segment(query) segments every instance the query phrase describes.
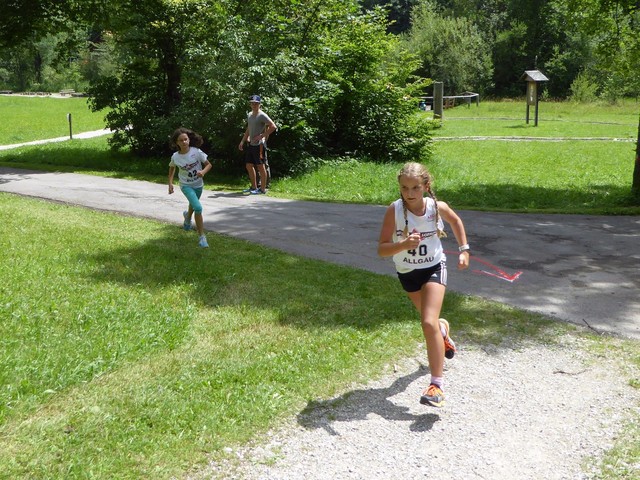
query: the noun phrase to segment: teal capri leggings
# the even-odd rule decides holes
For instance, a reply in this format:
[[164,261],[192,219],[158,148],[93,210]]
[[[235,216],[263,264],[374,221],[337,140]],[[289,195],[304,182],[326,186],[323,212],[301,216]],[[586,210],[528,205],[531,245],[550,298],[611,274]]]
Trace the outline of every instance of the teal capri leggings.
[[195,188],[188,186],[180,186],[180,188],[183,193],[188,200],[189,204],[192,208],[194,212],[198,214],[202,214],[203,209],[201,204],[199,200],[203,191],[203,187]]

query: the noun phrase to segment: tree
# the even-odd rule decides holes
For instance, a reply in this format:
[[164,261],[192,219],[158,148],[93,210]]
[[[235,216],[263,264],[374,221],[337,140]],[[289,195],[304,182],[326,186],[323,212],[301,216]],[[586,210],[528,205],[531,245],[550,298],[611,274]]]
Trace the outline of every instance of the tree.
[[[638,76],[638,67],[640,63],[640,3],[636,0],[569,0],[567,21],[572,27],[588,30],[600,38],[596,51],[596,62],[594,67],[598,73],[593,77],[602,79],[601,84],[603,95],[611,100],[624,95],[640,95],[640,80]],[[631,190],[637,202],[640,198],[640,117],[639,124],[633,176]]]
[[282,128],[271,142],[285,163],[279,171],[292,170],[303,156],[358,154],[381,160],[409,156],[414,159],[428,139],[427,128],[418,128],[413,122],[416,92],[425,84],[419,79],[410,79],[416,62],[408,53],[401,50],[395,37],[386,33],[386,21],[382,9],[361,13],[356,0],[314,0],[302,3],[294,0],[267,2],[241,0],[205,1],[146,0],[135,5],[122,1],[110,2],[113,8],[101,21],[102,29],[111,35],[119,66],[113,73],[100,79],[91,89],[94,109],[109,108],[107,124],[116,131],[112,139],[116,146],[130,145],[138,153],[162,153],[167,149],[167,133],[181,124],[196,129],[209,139],[208,149],[231,165],[237,160],[229,153],[235,151],[246,113],[246,99],[250,93],[261,93],[270,114]]
[[640,114],[639,116],[638,133],[637,137],[636,150],[635,162],[633,176],[632,187],[632,191],[636,200],[636,201],[640,200]]
[[411,25],[411,14],[412,10],[421,0],[361,0],[362,6],[365,10],[371,10],[378,6],[383,7],[388,13],[388,32],[391,33],[398,34],[403,33],[409,30]]
[[444,17],[433,1],[424,1],[415,8],[412,15],[412,27],[406,38],[407,47],[409,51],[415,52],[422,62],[422,67],[417,72],[426,77],[444,82],[445,93],[454,94],[466,91],[478,91],[483,93],[491,87],[492,65],[488,46],[474,25],[465,18]]
[[24,41],[39,37],[47,33],[61,31],[66,28],[66,12],[68,8],[67,0],[5,0],[1,8],[2,14],[0,18],[0,48],[9,48]]
[[612,101],[623,96],[640,96],[640,79],[637,73],[640,62],[640,3],[635,0],[569,0],[564,7],[566,11],[562,22],[572,30],[581,32],[596,40],[593,44],[592,60],[585,67],[585,71],[599,82],[600,95]]

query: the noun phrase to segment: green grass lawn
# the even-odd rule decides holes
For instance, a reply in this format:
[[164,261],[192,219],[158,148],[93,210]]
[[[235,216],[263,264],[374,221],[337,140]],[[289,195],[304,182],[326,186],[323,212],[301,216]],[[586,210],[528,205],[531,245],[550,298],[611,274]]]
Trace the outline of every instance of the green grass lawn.
[[68,97],[57,98],[51,97],[28,97],[16,95],[0,96],[0,140],[2,145],[18,144],[36,140],[69,136],[70,131],[67,114],[71,114],[71,124],[73,134],[106,128],[104,118],[106,111],[100,112],[90,112],[86,98]]
[[[442,127],[435,132],[435,137],[490,136],[559,137],[596,137],[626,139],[637,139],[638,115],[640,111],[640,103],[632,100],[624,100],[616,104],[602,103],[581,104],[569,102],[539,101],[538,127],[534,125],[535,112],[534,107],[530,107],[530,122],[526,124],[526,104],[524,99],[514,100],[480,102],[480,106],[472,105],[468,107],[463,105],[444,110]],[[432,111],[424,114],[433,118]]]
[[[198,250],[190,239],[193,234],[172,225],[0,194],[0,220],[2,224],[0,271],[0,423],[0,468],[3,478],[22,479],[126,478],[179,478],[192,468],[224,455],[224,447],[242,445],[305,407],[309,402],[333,397],[352,384],[390,373],[390,364],[415,353],[424,340],[414,311],[393,276],[379,275],[298,257],[211,233],[209,250]],[[456,319],[456,338],[466,344],[512,350],[530,341],[549,342],[563,333],[584,335],[571,326],[495,303],[449,292],[442,315]],[[601,344],[602,355],[617,355],[640,365],[635,342],[594,336],[594,348]],[[639,453],[621,451],[623,460]],[[622,439],[632,443],[637,431]]]
[[[479,107],[462,106],[447,110],[442,128],[436,130],[432,157],[425,161],[434,177],[436,194],[455,208],[498,211],[591,214],[640,214],[639,201],[630,194],[635,154],[635,143],[630,140],[637,131],[637,112],[640,106],[632,101],[618,105],[585,105],[551,102],[544,104],[549,120],[537,127],[525,126],[521,102],[482,102]],[[372,163],[353,159],[349,161],[328,161],[313,171],[297,177],[276,178],[272,185],[271,196],[333,202],[388,204],[398,196],[395,179],[402,163]],[[0,165],[70,172],[87,172],[123,178],[137,178],[166,183],[168,158],[134,158],[127,152],[111,152],[104,137],[81,140],[0,151]],[[436,140],[444,136],[513,136],[515,131],[530,137],[537,131],[544,137],[578,138],[611,136],[612,140],[520,141],[482,140]],[[247,187],[246,175],[231,176],[217,173],[214,160],[214,170],[206,179],[207,188],[214,190],[239,190]],[[278,158],[272,158],[272,169],[277,174]],[[46,99],[18,99],[38,101]]]
[[[29,479],[119,478],[180,478],[197,466],[224,455],[224,447],[242,445],[304,408],[311,401],[332,397],[350,385],[385,375],[396,360],[413,354],[424,341],[414,312],[395,279],[291,255],[210,233],[208,250],[191,249],[193,235],[171,225],[0,194],[0,248],[0,410],[0,478]],[[640,214],[629,195],[634,143],[608,141],[522,142],[442,140],[434,143],[434,157],[428,161],[438,196],[459,209]],[[640,366],[637,341],[588,336],[573,327],[500,304],[448,292],[442,316],[455,318],[456,338],[470,347],[491,344],[500,349],[517,348],[525,342],[549,342],[562,333],[587,337],[594,355],[614,355],[635,368]],[[104,137],[0,151],[0,165],[49,170],[90,172],[100,175],[166,182],[168,159],[133,159],[129,153],[112,153]],[[385,204],[398,197],[395,178],[401,164],[375,164],[355,160],[327,163],[304,176],[274,180],[271,195],[315,200]],[[503,131],[523,128],[524,102],[482,102],[479,107],[447,109],[444,126],[435,136],[448,136],[447,130],[458,129],[457,135],[506,135]],[[636,465],[640,456],[640,434],[636,418],[608,451],[600,479],[628,478],[624,465]],[[589,137],[590,107],[572,105],[556,112],[557,137]],[[637,107],[630,106],[631,113],[594,109],[600,117],[619,122],[615,136],[637,128]],[[220,177],[214,168],[206,188],[230,190],[246,188],[246,178]],[[66,135],[43,130],[35,137],[9,138],[8,121],[1,124],[4,144]],[[69,99],[22,99],[42,108],[45,100],[69,106]],[[541,126],[551,122],[551,104],[541,104]],[[18,107],[2,110],[5,97],[0,97],[0,111],[11,120]],[[30,120],[19,130],[28,133],[30,121],[44,130],[48,121]],[[487,122],[485,116],[509,118],[508,123]],[[640,388],[640,380],[628,372],[630,384]]]

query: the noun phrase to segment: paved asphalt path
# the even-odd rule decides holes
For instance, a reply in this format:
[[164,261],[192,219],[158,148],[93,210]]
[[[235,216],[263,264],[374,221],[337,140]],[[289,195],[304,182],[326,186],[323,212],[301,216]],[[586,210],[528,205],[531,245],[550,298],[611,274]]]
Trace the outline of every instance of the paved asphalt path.
[[[449,263],[449,290],[494,300],[604,332],[640,339],[640,217],[612,217],[565,215],[523,215],[458,211],[464,221],[472,251],[470,270],[459,272]],[[253,195],[205,190],[203,197],[205,230],[244,239],[292,253],[387,275],[395,275],[391,259],[379,259],[376,253],[377,240],[385,206],[351,205],[286,200],[264,195]],[[76,174],[37,172],[0,167],[0,191],[180,224],[186,200],[178,189],[174,195],[168,195],[166,186],[142,181],[131,181]],[[455,253],[458,247],[452,234],[444,240],[445,251]]]

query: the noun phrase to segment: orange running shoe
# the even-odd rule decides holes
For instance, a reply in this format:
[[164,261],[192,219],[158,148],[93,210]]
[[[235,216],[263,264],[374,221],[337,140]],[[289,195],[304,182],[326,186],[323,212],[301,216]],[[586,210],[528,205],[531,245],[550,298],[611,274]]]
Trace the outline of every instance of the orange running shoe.
[[440,407],[444,406],[445,402],[445,396],[441,388],[434,384],[430,384],[428,388],[423,392],[419,402],[424,405],[429,405],[435,407]]
[[450,329],[448,321],[442,318],[439,320],[441,327],[444,326],[445,333],[443,337],[444,338],[445,352],[445,357],[448,359],[452,359],[457,351],[454,341],[450,338],[449,333]]

